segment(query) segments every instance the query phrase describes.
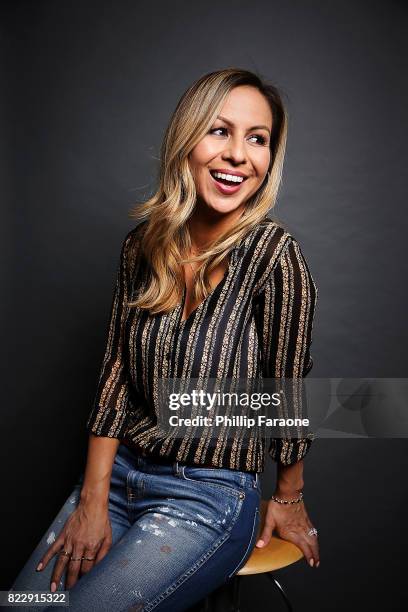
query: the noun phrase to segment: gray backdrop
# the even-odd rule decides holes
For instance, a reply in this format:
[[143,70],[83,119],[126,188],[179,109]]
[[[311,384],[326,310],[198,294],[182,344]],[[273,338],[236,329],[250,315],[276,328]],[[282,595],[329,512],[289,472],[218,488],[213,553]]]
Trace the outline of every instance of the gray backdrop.
[[[407,264],[406,162],[407,122],[406,44],[407,4],[401,1],[267,1],[220,3],[177,1],[170,2],[2,1],[1,13],[3,57],[1,167],[3,210],[2,238],[5,287],[3,294],[2,437],[2,590],[7,588],[68,495],[84,465],[87,439],[84,425],[92,403],[104,347],[106,326],[121,242],[133,224],[127,213],[135,201],[148,197],[154,188],[160,142],[178,98],[193,81],[206,72],[231,65],[256,70],[281,88],[288,100],[289,138],[283,184],[276,212],[299,241],[319,289],[312,351],[315,377],[407,377],[407,327],[405,323]],[[321,568],[311,570],[304,561],[278,572],[297,610],[402,609],[405,524],[407,445],[405,440],[316,440],[305,462],[305,500],[311,518],[320,531]],[[241,609],[281,609],[280,601],[264,576],[245,578]],[[264,476],[265,497],[272,492],[275,472],[271,463]],[[394,604],[386,604],[391,591]]]

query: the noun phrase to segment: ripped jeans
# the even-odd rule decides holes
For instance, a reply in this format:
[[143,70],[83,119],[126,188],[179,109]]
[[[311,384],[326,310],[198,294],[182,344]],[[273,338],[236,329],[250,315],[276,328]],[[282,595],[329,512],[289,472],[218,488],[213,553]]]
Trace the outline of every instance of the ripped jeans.
[[[151,459],[137,455],[125,445],[120,444],[113,465],[109,498],[109,512],[113,541],[107,555],[86,574],[82,575],[69,592],[69,610],[76,612],[115,612],[156,610],[174,612],[186,610],[229,579],[244,565],[254,546],[259,524],[260,486],[258,474],[225,469],[214,469],[168,462],[156,463]],[[12,587],[14,591],[50,590],[51,576],[56,557],[52,558],[44,570],[36,573],[35,568],[49,546],[55,539],[72,511],[77,507],[83,478],[83,472],[78,483],[19,574]],[[56,606],[45,605],[21,606],[17,610],[56,610]],[[58,591],[65,589],[65,573],[58,586]]]

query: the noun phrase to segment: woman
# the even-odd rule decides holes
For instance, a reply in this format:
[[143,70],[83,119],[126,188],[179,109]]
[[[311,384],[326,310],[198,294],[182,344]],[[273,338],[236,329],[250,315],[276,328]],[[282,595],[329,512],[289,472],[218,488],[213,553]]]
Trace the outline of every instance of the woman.
[[295,238],[266,216],[275,202],[281,178],[286,139],[286,113],[278,90],[246,70],[228,69],[207,74],[191,86],[181,98],[169,124],[162,147],[160,185],[156,194],[132,213],[141,222],[127,234],[122,247],[106,347],[95,402],[86,424],[90,434],[86,467],[76,487],[13,585],[13,590],[68,589],[72,610],[185,610],[234,575],[245,562],[254,546],[266,546],[274,528],[279,536],[299,545],[311,566],[319,566],[318,541],[302,499],[302,461],[311,444],[311,438],[273,439],[268,450],[278,466],[276,493],[269,502],[266,524],[257,542],[260,495],[259,474],[263,471],[265,440],[241,432],[210,434],[206,428],[165,428],[159,416],[160,381],[174,379],[181,381],[219,379],[302,378],[313,367],[309,351],[317,289]]

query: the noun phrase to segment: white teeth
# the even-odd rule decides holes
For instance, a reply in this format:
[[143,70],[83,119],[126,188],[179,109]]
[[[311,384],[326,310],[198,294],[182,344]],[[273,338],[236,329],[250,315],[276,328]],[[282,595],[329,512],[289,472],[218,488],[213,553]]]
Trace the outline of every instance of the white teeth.
[[233,182],[239,183],[243,182],[244,178],[245,177],[233,175],[220,173],[221,172],[212,172],[213,176],[216,178],[220,178]]

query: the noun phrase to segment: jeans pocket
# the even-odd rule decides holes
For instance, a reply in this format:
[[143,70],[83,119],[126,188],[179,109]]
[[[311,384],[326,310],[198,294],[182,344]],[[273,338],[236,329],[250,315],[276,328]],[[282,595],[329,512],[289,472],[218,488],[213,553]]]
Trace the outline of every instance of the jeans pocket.
[[231,471],[220,468],[206,468],[187,466],[180,466],[180,477],[184,480],[190,481],[200,485],[204,485],[215,488],[222,492],[229,494],[237,498],[243,498],[245,495],[240,485],[239,474],[237,473],[232,474]]
[[259,514],[259,508],[257,507],[254,514],[252,526],[251,536],[247,547],[243,556],[240,561],[236,566],[233,572],[230,573],[229,578],[230,578],[235,574],[243,567],[250,555],[254,546],[257,535],[259,524],[260,517]]

